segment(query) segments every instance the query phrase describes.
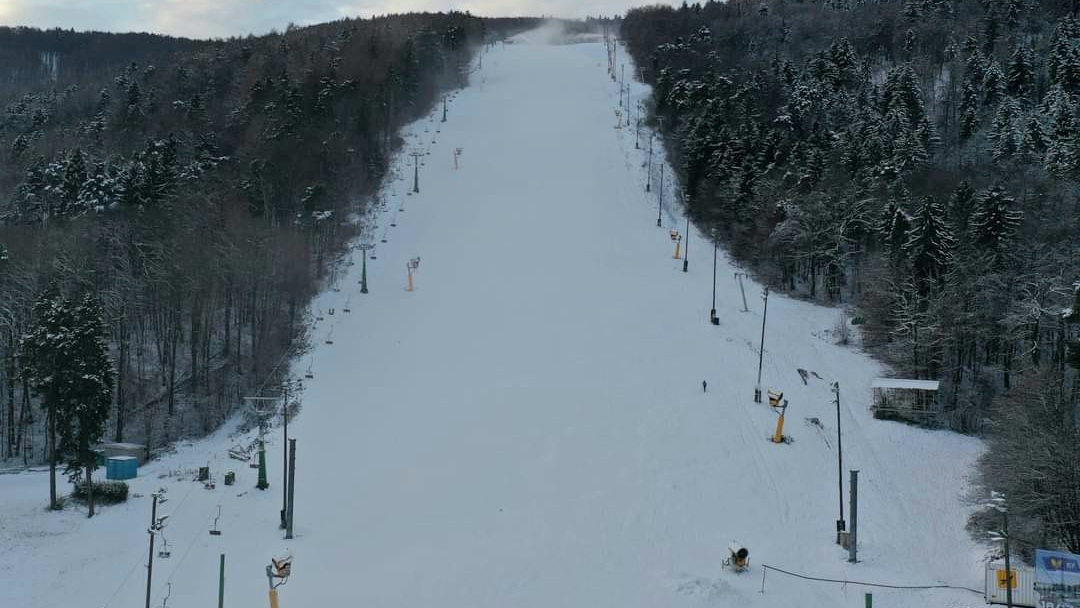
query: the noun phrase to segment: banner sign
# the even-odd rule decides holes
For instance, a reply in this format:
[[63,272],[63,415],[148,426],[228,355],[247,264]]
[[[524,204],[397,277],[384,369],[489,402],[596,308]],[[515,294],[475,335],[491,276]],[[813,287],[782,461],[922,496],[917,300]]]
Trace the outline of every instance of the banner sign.
[[1080,555],[1037,549],[1035,559],[1035,588],[1040,597],[1040,608],[1080,608]]

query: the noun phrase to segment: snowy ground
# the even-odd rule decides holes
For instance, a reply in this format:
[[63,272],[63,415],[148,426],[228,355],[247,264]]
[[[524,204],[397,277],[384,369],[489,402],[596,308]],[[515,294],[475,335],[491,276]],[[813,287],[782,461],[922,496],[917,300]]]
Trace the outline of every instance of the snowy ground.
[[[775,295],[770,298],[763,384],[787,394],[789,446],[768,443],[777,416],[752,400],[762,309],[758,286],[746,284],[750,311],[744,314],[732,264],[722,259],[718,270],[720,327],[709,326],[712,254],[697,233],[689,239],[689,273],[682,273],[667,231],[684,226],[670,207],[657,229],[657,188],[645,193],[644,149],[634,150],[634,131],[614,128],[618,88],[607,76],[603,44],[548,46],[535,36],[490,51],[470,87],[452,99],[448,123],[440,123],[441,109],[408,129],[409,148],[425,150],[419,194],[412,195],[412,158],[404,157],[379,221],[367,295],[359,294],[359,262],[319,299],[314,351],[296,364],[297,378],[311,365],[300,415],[289,431],[298,441],[296,539],[286,544],[277,528],[282,454],[278,428],[270,446],[271,489],[255,491],[255,471],[226,455],[227,448],[251,437],[230,427],[145,467],[130,486],[139,496],[88,521],[79,509],[48,515],[46,474],[0,475],[0,607],[143,606],[150,491],[166,487],[170,558],[155,561],[152,605],[179,606],[216,605],[218,554],[227,553],[227,607],[266,606],[265,563],[288,546],[296,555],[293,578],[281,591],[282,606],[538,606],[743,606],[748,607],[863,606],[863,588],[802,580],[769,572],[762,594],[762,563],[813,576],[894,584],[981,586],[983,548],[964,534],[966,477],[981,445],[968,438],[875,421],[868,415],[869,382],[883,371],[868,356],[834,345],[829,333],[840,313]],[[833,380],[842,388],[845,469],[860,469],[860,563],[851,565],[833,539],[838,507]],[[878,607],[982,606],[981,596],[962,590],[874,591]],[[209,463],[216,475],[235,469],[239,485],[208,490],[190,480],[195,467]],[[733,538],[750,548],[752,568],[738,576],[719,566]],[[407,259],[421,257],[414,292],[405,292]],[[222,537],[207,534],[220,504]],[[453,149],[462,148],[460,169],[453,170]],[[804,386],[797,368],[816,372]],[[823,431],[804,420],[819,418]]]

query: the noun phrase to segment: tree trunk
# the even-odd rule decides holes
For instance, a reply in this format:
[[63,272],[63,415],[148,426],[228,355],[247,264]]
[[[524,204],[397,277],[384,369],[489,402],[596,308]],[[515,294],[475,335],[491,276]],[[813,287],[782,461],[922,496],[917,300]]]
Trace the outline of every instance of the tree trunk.
[[92,458],[87,461],[85,469],[86,473],[87,494],[88,506],[88,518],[95,516],[95,506],[92,479],[93,461],[92,463]]
[[117,326],[118,356],[116,387],[116,413],[114,441],[123,442],[123,437],[125,417],[125,400],[126,396],[125,385],[127,378],[129,342],[128,329],[126,320],[121,319]]
[[8,459],[14,457],[17,451],[15,447],[16,434],[15,399],[15,366],[14,331],[10,326],[8,331],[10,348],[7,359],[7,375],[6,373],[8,434],[7,455]]

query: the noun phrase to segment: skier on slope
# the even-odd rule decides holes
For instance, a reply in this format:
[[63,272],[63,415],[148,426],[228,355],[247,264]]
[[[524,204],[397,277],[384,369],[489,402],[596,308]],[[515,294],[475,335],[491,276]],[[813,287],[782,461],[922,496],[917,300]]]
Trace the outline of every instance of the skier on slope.
[[705,380],[702,381],[703,393],[706,392],[707,392],[707,381]]

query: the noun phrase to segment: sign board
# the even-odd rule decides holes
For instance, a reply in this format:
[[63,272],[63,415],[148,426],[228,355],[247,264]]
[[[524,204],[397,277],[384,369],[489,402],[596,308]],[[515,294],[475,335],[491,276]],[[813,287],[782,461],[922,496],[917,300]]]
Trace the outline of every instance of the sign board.
[[1035,587],[1040,597],[1040,608],[1080,608],[1080,555],[1062,552],[1037,549],[1035,557]]
[[[1006,571],[1002,569],[1003,570],[996,570],[997,584],[1000,589],[1005,589],[1007,585],[1007,581],[1009,577],[1006,576]],[[1015,589],[1017,588],[1017,577],[1016,570],[1014,569],[1010,571],[1011,573],[1011,587]]]

